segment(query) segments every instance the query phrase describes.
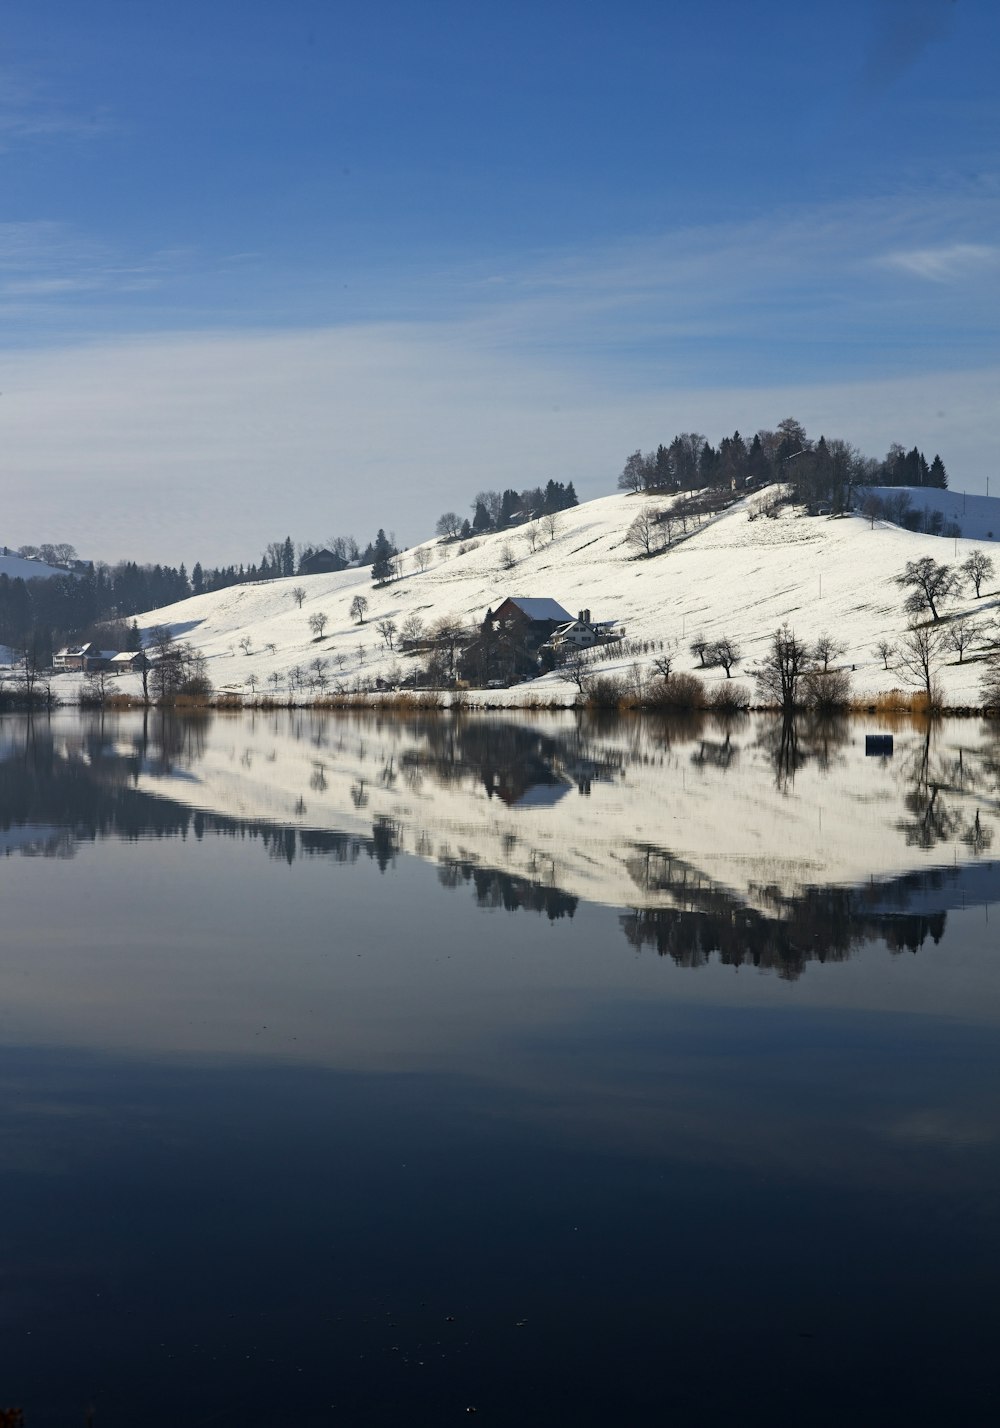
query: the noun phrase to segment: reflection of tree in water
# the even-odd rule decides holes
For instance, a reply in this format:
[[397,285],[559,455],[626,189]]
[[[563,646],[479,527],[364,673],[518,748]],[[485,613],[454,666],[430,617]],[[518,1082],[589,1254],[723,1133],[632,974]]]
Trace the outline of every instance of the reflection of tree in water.
[[995,792],[996,780],[992,764],[992,749],[981,753],[962,749],[939,754],[935,748],[938,726],[935,721],[926,721],[922,738],[908,754],[900,767],[909,786],[904,798],[906,816],[897,825],[908,845],[928,850],[957,838],[976,856],[988,851],[993,841],[993,827],[984,821],[979,806],[971,814],[955,802],[979,791]]
[[691,755],[690,762],[696,768],[711,768],[727,772],[739,758],[739,746],[732,742],[730,729],[725,729],[722,741],[701,738]]
[[808,763],[827,773],[837,764],[846,761],[842,750],[851,740],[851,727],[847,718],[823,716],[786,717],[767,720],[758,734],[757,745],[766,755],[774,771],[776,787],[783,792],[793,783],[797,772]]
[[637,910],[623,915],[620,920],[627,941],[634,947],[650,946],[683,968],[706,966],[714,954],[724,966],[746,966],[775,971],[781,977],[792,981],[800,976],[809,962],[840,962],[848,959],[859,947],[881,936],[893,952],[917,951],[929,935],[936,944],[944,933],[946,913],[903,915],[865,915],[856,891],[848,889],[813,889],[785,906],[786,917],[772,918],[739,904],[716,889],[716,907]]
[[[796,979],[810,961],[843,961],[871,939],[882,937],[892,951],[917,950],[929,936],[937,943],[944,931],[946,912],[906,913],[914,898],[944,887],[958,877],[958,869],[935,869],[857,888],[808,888],[795,896],[775,886],[752,886],[748,889],[757,906],[750,907],[685,859],[666,850],[644,845],[625,861],[631,876],[643,893],[670,894],[679,906],[631,911],[620,920],[627,939],[633,946],[651,945],[686,968],[705,965],[714,954],[726,965],[748,965],[777,971],[783,977]],[[876,908],[875,903],[893,908],[889,913]]]
[[441,886],[454,889],[471,884],[477,905],[483,908],[502,908],[509,911],[526,910],[545,914],[550,921],[566,917],[572,918],[577,908],[579,900],[555,887],[461,860],[445,859],[439,865],[438,876]]
[[[203,748],[205,721],[178,720],[152,712],[123,744],[116,724],[99,716],[82,722],[75,734],[55,733],[49,722],[29,721],[18,731],[18,740],[0,764],[0,827],[7,831],[14,827],[56,825],[59,834],[45,835],[54,855],[66,855],[77,843],[111,835],[134,839],[149,833],[168,834],[186,831],[191,821],[191,812],[140,793],[135,787],[142,772],[169,769],[178,757],[196,757]],[[49,851],[38,843],[34,851]]]

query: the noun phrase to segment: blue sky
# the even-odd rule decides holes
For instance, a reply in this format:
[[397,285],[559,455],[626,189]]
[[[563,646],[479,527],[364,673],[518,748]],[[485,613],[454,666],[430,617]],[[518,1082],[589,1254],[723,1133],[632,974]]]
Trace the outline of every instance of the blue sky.
[[713,438],[798,415],[814,434],[843,435],[878,455],[895,439],[941,451],[956,487],[1000,490],[997,412],[1000,179],[997,83],[1000,7],[982,0],[869,0],[826,7],[787,3],[348,3],[13,3],[0,30],[0,461],[5,499],[0,542],[70,539],[87,555],[194,561],[253,559],[270,539],[318,540],[349,529],[365,540],[382,524],[407,543],[426,537],[439,510],[464,505],[479,487],[573,478],[582,497],[610,492],[627,452],[695,427]]

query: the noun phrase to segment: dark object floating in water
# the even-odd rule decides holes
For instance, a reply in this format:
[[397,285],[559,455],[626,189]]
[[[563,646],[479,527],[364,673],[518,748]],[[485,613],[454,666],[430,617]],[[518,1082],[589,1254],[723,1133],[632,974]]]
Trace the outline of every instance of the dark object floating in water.
[[865,736],[865,756],[893,756],[893,734],[870,734]]

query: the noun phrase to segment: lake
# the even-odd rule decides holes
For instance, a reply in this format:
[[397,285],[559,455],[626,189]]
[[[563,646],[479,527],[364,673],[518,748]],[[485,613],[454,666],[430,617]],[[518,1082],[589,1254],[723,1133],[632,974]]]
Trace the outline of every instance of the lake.
[[[993,1422],[998,1391],[996,1283],[1000,1262],[1000,726],[964,720],[925,726],[472,714],[405,719],[290,712],[181,720],[150,714],[0,721],[0,1156],[0,1408],[23,1407],[26,1425],[368,1425],[963,1424]],[[866,754],[869,732],[893,733],[892,754]]]

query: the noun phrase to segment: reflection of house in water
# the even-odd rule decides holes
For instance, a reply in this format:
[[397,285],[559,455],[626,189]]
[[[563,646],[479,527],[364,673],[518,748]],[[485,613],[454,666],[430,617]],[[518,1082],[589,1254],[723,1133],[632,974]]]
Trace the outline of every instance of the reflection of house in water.
[[570,791],[573,785],[557,775],[543,759],[535,757],[502,768],[484,769],[483,782],[489,797],[496,796],[509,807],[537,807],[554,806]]
[[404,751],[401,761],[404,768],[418,769],[449,785],[467,780],[481,784],[490,798],[496,797],[509,807],[553,807],[574,788],[586,795],[594,782],[610,782],[621,774],[624,761],[620,752],[594,749],[580,730],[550,735],[534,727],[508,720],[470,723],[457,728],[434,719],[420,729],[424,741]]

